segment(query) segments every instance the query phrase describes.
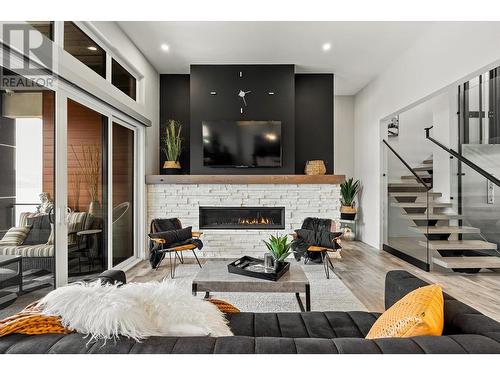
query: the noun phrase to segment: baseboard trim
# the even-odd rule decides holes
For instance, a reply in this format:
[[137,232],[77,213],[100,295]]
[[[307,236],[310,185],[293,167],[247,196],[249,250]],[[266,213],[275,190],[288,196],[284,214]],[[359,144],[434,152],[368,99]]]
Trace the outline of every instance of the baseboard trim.
[[430,266],[429,264],[411,256],[400,251],[386,244],[383,244],[383,250],[409,263],[415,266],[424,271],[429,272],[430,270]]

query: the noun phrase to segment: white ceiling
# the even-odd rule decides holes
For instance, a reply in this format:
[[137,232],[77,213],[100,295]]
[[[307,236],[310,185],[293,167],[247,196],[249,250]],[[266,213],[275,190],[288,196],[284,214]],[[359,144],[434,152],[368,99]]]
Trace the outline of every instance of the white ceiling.
[[[160,73],[189,73],[189,64],[296,64],[296,72],[334,73],[336,77],[336,95],[354,95],[380,73],[399,55],[418,39],[430,26],[431,22],[140,22],[119,22],[119,25]],[[323,43],[331,43],[331,50],[325,53],[322,48]],[[169,46],[169,52],[163,52],[160,46],[165,43]]]

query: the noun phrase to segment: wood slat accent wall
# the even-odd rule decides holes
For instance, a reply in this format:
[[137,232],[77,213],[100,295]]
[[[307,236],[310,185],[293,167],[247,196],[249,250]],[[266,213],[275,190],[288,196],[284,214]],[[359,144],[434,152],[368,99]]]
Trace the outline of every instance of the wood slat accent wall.
[[[75,146],[76,155],[81,159],[83,158],[80,145],[97,144],[102,153],[102,142],[103,120],[104,116],[88,108],[68,99],[68,206],[72,209],[78,211],[87,211],[90,203],[90,198],[84,181],[82,180],[78,187],[78,180],[77,176],[81,174],[80,168],[72,146]],[[44,128],[43,132],[44,136],[43,189],[48,192],[53,196],[54,176],[54,135],[54,102],[49,95],[44,95],[44,103],[43,116]],[[99,199],[102,203],[102,184],[99,182]]]
[[49,193],[53,200],[54,198],[54,190],[55,152],[55,129],[54,124],[55,117],[54,113],[55,109],[55,94],[51,91],[44,91],[42,97],[43,105],[42,103],[43,145],[43,191]]

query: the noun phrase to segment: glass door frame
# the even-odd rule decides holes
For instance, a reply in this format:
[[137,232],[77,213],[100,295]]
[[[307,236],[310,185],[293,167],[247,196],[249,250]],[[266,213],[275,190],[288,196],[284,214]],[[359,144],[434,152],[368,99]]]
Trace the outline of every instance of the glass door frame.
[[125,120],[123,115],[118,111],[87,94],[64,83],[56,92],[56,112],[55,116],[56,132],[56,148],[55,152],[56,168],[56,203],[56,262],[56,287],[65,286],[68,281],[67,218],[66,218],[68,179],[67,153],[68,149],[67,135],[68,127],[68,100],[71,100],[107,117],[107,163],[108,183],[107,188],[108,202],[112,202],[113,191],[112,172],[112,133],[113,123],[126,127],[134,132],[134,216],[133,220],[135,233],[134,242],[134,255],[121,263],[113,267],[112,210],[112,204],[107,204],[107,221],[108,229],[107,234],[108,260],[107,269],[127,269],[139,262],[144,251],[144,241],[140,241],[144,234],[144,221],[143,214],[145,205],[144,188],[139,177],[144,175],[144,128],[140,123],[135,124],[133,120]]
[[[108,183],[108,192],[111,204],[108,204],[108,210],[110,210],[108,217],[108,225],[109,229],[108,242],[108,248],[112,250],[108,258],[108,269],[126,269],[135,264],[140,256],[139,250],[141,246],[143,235],[142,231],[137,229],[143,228],[143,220],[139,219],[144,215],[138,215],[140,211],[140,207],[146,207],[139,205],[140,180],[138,178],[141,165],[139,156],[140,152],[140,132],[137,126],[135,126],[117,116],[113,115],[108,120]],[[134,147],[134,166],[133,171],[134,175],[133,210],[134,246],[134,251],[133,256],[114,266],[112,253],[113,245],[112,201],[113,193],[113,124],[116,124],[129,130],[133,131]]]

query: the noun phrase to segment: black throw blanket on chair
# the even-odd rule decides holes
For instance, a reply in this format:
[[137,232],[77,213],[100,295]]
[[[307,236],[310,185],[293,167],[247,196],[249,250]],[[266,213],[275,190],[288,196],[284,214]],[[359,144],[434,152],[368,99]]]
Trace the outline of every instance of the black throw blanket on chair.
[[342,234],[339,232],[332,232],[332,219],[313,218],[309,217],[303,221],[301,229],[296,230],[297,238],[292,245],[292,249],[296,260],[299,261],[302,257],[306,257],[310,260],[319,263],[322,261],[321,254],[317,252],[308,252],[307,250],[309,246],[322,246],[330,248],[339,248],[341,247],[333,240]]
[[[179,238],[179,234],[184,231],[180,221],[178,218],[173,218],[169,219],[153,219],[150,228],[150,238],[159,237],[164,239],[167,241],[162,245],[150,241],[150,251],[149,260],[153,269],[156,268],[165,256],[165,252],[161,250],[189,244],[194,244],[200,251],[203,247],[203,244],[201,240],[193,238],[184,238],[179,242],[171,242],[174,238]],[[165,236],[158,236],[163,232],[178,232],[176,233],[165,233]]]

